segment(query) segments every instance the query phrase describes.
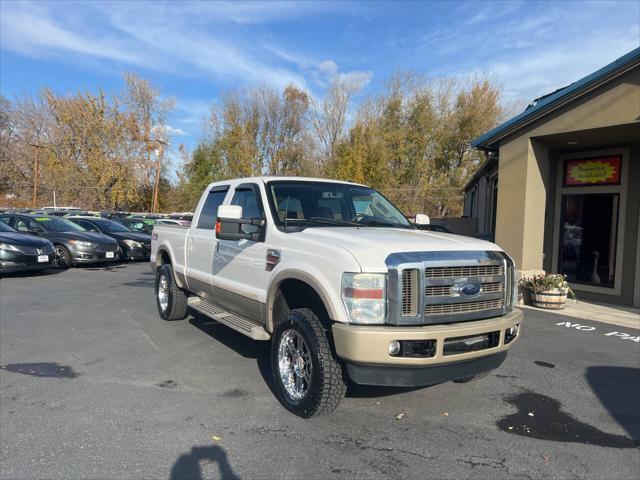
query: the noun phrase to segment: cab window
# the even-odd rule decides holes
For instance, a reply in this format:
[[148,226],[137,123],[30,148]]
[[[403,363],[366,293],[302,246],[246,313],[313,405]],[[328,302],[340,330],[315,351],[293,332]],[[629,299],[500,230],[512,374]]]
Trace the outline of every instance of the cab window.
[[197,227],[195,228],[212,230],[214,229],[217,218],[218,207],[223,203],[229,188],[225,186],[226,187],[214,187],[209,193],[202,208],[198,221]]
[[[255,219],[264,218],[264,213],[257,188],[251,187],[241,187],[236,188],[230,205],[242,206],[242,216],[246,219]],[[254,225],[242,225],[241,230],[242,228],[243,233],[250,234],[258,231],[258,227]]]

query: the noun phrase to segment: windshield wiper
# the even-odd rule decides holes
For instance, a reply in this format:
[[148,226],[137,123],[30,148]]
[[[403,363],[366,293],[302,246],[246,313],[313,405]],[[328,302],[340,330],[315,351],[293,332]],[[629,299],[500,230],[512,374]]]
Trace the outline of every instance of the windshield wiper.
[[364,226],[377,226],[395,228],[411,228],[410,226],[404,225],[397,223],[390,222],[378,220],[367,219],[362,221],[359,225]]
[[360,223],[343,220],[335,219],[331,219],[323,217],[310,217],[306,220],[314,221],[313,222],[326,224],[333,225],[341,225],[358,226],[362,226]]

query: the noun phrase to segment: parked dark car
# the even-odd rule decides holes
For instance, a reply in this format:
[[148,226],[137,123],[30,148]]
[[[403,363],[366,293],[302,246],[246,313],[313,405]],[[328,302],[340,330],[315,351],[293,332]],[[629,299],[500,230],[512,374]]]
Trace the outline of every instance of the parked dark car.
[[0,275],[11,272],[16,272],[34,270],[43,270],[51,267],[55,257],[53,244],[48,240],[41,238],[24,235],[19,233],[8,225],[0,221]]
[[64,268],[79,264],[87,264],[119,261],[119,247],[116,240],[100,233],[89,232],[80,226],[63,218],[45,215],[0,214],[0,220],[21,233],[41,237],[53,242],[55,255],[54,266]]
[[156,223],[156,220],[145,218],[141,218],[135,217],[133,218],[115,218],[114,220],[130,229],[131,231],[135,232],[144,233],[150,236]]
[[117,240],[120,248],[120,255],[123,260],[149,260],[151,248],[151,237],[149,234],[133,232],[125,226],[117,222],[108,219],[96,217],[77,217],[67,217],[67,219],[79,225],[85,229],[92,232],[100,232]]

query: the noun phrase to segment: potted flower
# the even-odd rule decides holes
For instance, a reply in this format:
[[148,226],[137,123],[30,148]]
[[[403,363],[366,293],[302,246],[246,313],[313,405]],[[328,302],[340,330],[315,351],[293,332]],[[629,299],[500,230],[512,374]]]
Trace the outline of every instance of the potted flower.
[[565,305],[568,293],[575,300],[575,295],[568,283],[565,275],[548,273],[543,273],[529,277],[524,277],[519,282],[520,288],[527,291],[530,295],[531,304],[535,307],[549,309],[563,309]]

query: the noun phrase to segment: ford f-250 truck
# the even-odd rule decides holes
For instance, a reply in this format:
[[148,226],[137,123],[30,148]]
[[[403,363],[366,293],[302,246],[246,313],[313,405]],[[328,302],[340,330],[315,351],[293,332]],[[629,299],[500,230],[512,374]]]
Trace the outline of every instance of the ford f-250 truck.
[[[360,184],[320,179],[288,177],[255,177],[218,182],[209,185],[201,197],[191,227],[156,225],[152,235],[151,265],[155,272],[155,293],[159,315],[167,321],[185,318],[189,307],[253,339],[271,342],[271,365],[278,398],[286,408],[304,418],[334,410],[345,393],[348,378],[357,384],[395,386],[423,386],[449,381],[468,381],[482,376],[499,366],[519,337],[522,312],[514,307],[516,296],[516,270],[510,257],[495,244],[464,236],[419,230],[380,192]],[[418,215],[415,223],[428,223],[427,215]]]

